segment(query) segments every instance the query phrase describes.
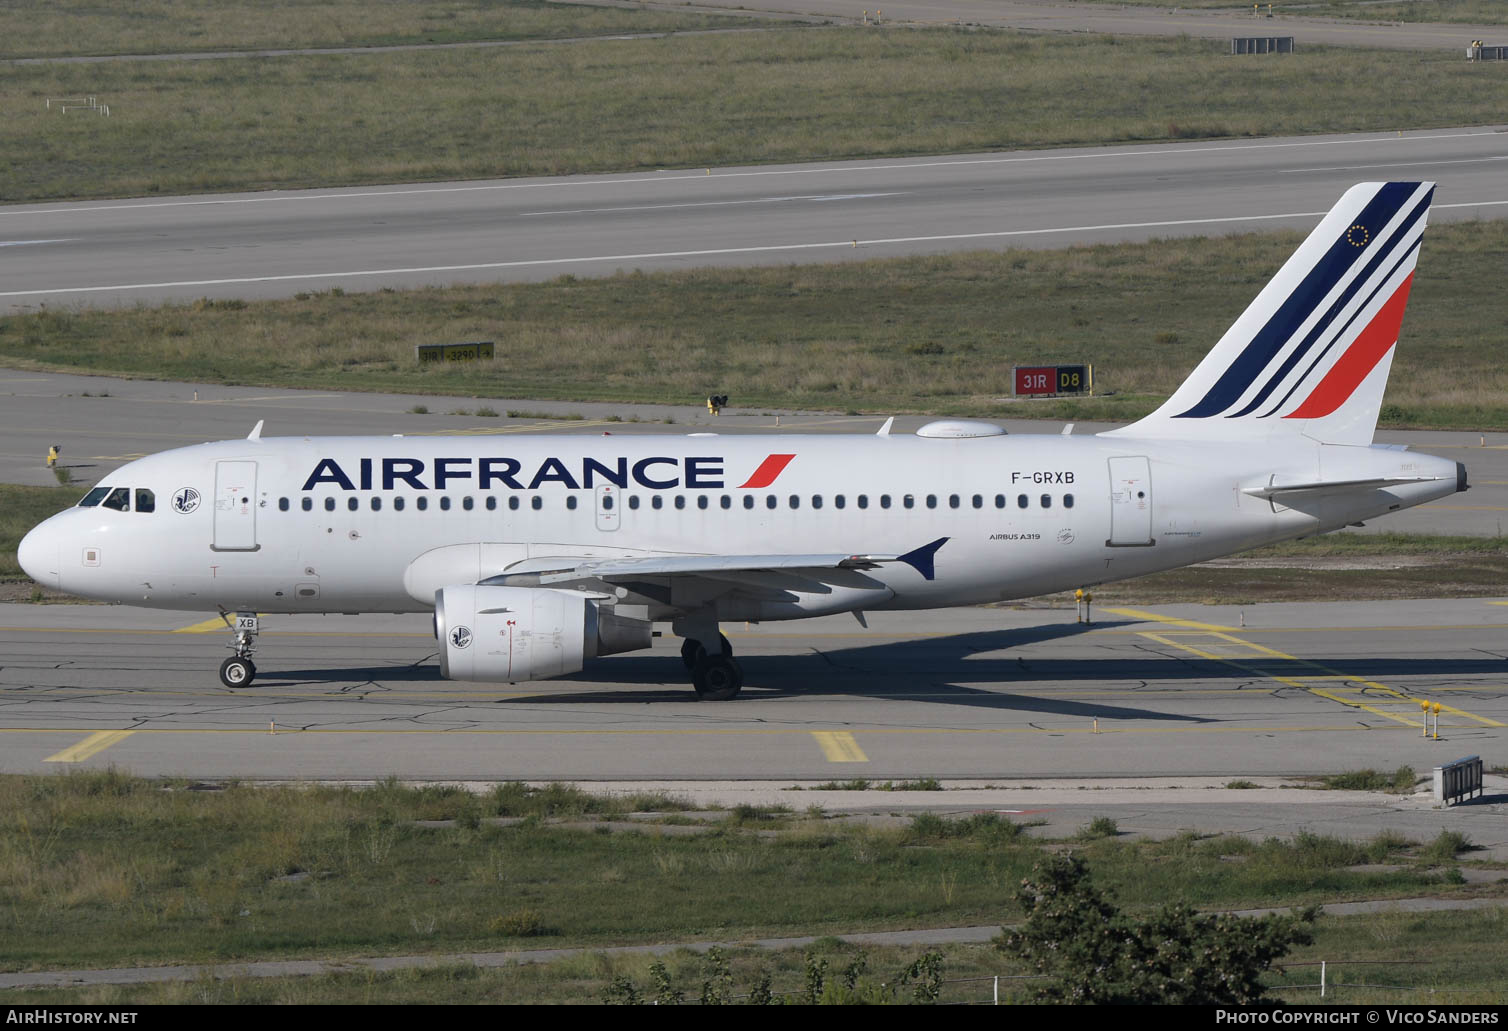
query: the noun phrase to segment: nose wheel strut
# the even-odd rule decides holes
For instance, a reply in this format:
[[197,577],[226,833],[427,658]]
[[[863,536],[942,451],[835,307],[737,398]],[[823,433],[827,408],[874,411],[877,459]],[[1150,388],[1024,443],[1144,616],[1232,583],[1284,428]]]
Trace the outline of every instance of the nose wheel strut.
[[234,634],[234,643],[230,646],[234,654],[220,665],[219,674],[222,684],[230,689],[248,687],[256,676],[256,668],[250,657],[256,648],[259,631],[259,619],[256,613],[236,612],[233,623],[229,614],[222,610],[220,614]]

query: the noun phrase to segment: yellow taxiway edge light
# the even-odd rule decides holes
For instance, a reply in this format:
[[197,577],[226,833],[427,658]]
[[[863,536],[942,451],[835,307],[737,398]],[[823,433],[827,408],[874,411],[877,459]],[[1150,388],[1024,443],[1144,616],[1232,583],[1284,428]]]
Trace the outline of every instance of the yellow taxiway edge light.
[[74,745],[47,757],[43,762],[82,762],[136,732],[131,730],[98,731]]
[[848,732],[811,732],[829,762],[869,762],[868,757],[858,745],[852,734]]

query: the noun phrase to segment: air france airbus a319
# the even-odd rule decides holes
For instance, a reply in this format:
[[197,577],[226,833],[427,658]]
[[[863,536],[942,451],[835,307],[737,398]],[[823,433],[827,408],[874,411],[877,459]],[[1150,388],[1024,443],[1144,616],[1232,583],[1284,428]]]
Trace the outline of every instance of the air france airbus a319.
[[592,658],[650,647],[655,623],[670,623],[698,698],[721,701],[737,696],[745,678],[718,624],[873,611],[967,605],[1033,596],[1146,574],[1334,529],[1465,490],[1467,473],[1460,463],[1371,443],[1433,193],[1432,183],[1370,183],[1349,190],[1165,404],[1132,426],[1091,436],[1021,436],[984,422],[936,421],[911,434],[841,435],[545,436],[501,444],[487,437],[260,438],[202,444],[130,462],[23,539],[18,560],[35,581],[82,597],[145,606],[237,614],[233,652],[219,672],[230,688],[252,683],[258,613],[433,612],[442,675],[467,682],[519,682],[574,673]]

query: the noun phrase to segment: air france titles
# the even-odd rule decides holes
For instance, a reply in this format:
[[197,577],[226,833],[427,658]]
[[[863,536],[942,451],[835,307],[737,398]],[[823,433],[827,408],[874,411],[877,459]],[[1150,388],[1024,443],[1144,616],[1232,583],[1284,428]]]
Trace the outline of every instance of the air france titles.
[[676,457],[653,456],[631,462],[626,456],[602,461],[590,457],[566,460],[550,457],[526,468],[520,460],[504,457],[454,458],[363,458],[358,460],[354,477],[333,458],[322,458],[303,484],[302,491],[311,491],[324,484],[348,491],[444,490],[454,483],[485,491],[502,487],[512,490],[536,490],[548,484],[558,484],[568,489],[587,489],[608,484],[627,489],[631,483],[647,489],[715,489],[725,487],[722,457]]

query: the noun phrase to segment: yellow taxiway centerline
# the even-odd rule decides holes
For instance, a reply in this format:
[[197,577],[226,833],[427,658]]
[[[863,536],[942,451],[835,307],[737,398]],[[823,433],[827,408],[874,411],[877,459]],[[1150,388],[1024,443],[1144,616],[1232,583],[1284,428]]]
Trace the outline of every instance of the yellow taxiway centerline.
[[847,732],[811,732],[829,762],[869,762],[868,757],[858,745],[852,733]]
[[90,735],[83,740],[46,758],[43,762],[62,762],[71,763],[84,761],[136,732],[131,730],[116,730],[114,731],[101,731]]

